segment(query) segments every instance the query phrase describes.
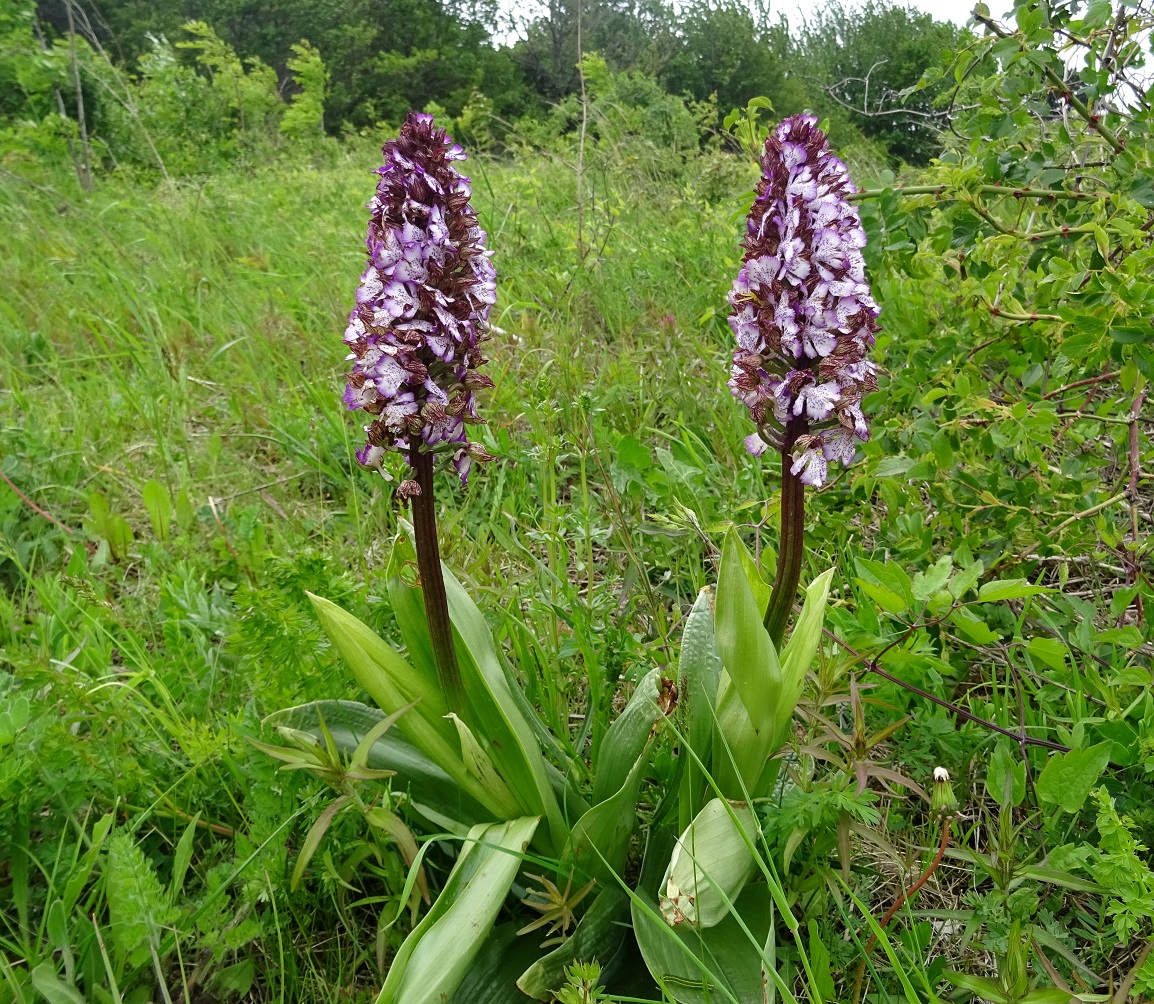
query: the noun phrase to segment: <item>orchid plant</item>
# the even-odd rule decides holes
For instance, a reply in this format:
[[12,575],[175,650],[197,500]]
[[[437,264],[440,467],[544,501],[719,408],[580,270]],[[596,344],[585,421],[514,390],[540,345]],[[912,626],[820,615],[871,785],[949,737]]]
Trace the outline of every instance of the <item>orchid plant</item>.
[[[749,451],[782,456],[782,513],[778,568],[771,589],[734,530],[724,541],[716,595],[705,589],[686,618],[677,675],[649,672],[593,751],[590,769],[577,770],[530,705],[476,605],[439,556],[433,479],[440,467],[466,481],[474,461],[492,459],[466,432],[479,418],[475,393],[492,383],[479,370],[497,278],[459,164],[466,156],[427,115],[411,114],[396,139],[386,144],[367,234],[368,258],[345,335],[352,368],[343,400],[368,418],[359,463],[383,474],[386,452],[400,452],[412,471],[396,491],[411,506],[412,526],[393,543],[387,590],[405,642],[403,655],[334,603],[312,597],[321,624],[376,707],[330,700],[278,713],[279,726],[323,735],[326,746],[349,751],[367,779],[387,770],[439,841],[460,841],[456,862],[434,903],[390,961],[379,1004],[428,1004],[467,999],[483,985],[491,1001],[505,951],[544,926],[553,937],[507,987],[509,1000],[554,999],[578,964],[598,962],[609,980],[637,944],[654,979],[677,1001],[752,999],[744,988],[754,985],[761,1000],[780,982],[773,963],[773,909],[789,911],[759,850],[758,802],[772,791],[804,680],[818,648],[833,569],[817,576],[786,642],[804,558],[804,490],[824,483],[830,461],[851,462],[856,442],[869,438],[860,398],[876,385],[869,359],[878,312],[863,273],[864,230],[848,197],[854,187],[813,118],[788,118],[764,142],[761,180],[747,226],[744,263],[730,295],[737,346],[729,386],[755,420]],[[627,885],[624,876],[650,762],[663,742],[676,753],[677,773],[648,822],[638,880]],[[527,924],[493,926],[513,887],[525,891]],[[411,860],[410,887],[422,880],[432,837]],[[419,584],[404,574],[416,562]]]

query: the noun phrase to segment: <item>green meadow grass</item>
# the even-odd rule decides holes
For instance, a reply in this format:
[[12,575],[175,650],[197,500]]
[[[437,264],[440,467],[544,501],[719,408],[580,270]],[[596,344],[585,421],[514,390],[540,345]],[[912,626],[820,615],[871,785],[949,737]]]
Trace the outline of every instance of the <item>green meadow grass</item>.
[[[352,819],[340,820],[295,892],[288,881],[304,834],[325,803],[320,784],[276,767],[247,743],[267,713],[312,699],[363,697],[319,631],[305,591],[332,598],[393,640],[400,639],[385,597],[384,564],[403,513],[386,481],[357,468],[358,420],[343,410],[344,324],[363,259],[364,204],[374,190],[373,154],[352,149],[311,167],[278,167],[151,188],[107,182],[91,195],[0,177],[0,474],[0,571],[0,712],[28,718],[9,735],[0,721],[0,943],[0,1004],[33,998],[27,979],[38,964],[77,969],[85,987],[108,987],[106,960],[132,1004],[152,999],[158,968],[173,999],[248,993],[261,1000],[368,999],[411,921],[399,900],[406,870],[396,852],[375,853]],[[500,273],[480,438],[498,458],[461,486],[440,484],[442,550],[488,615],[503,650],[554,734],[582,742],[585,727],[602,729],[638,675],[676,661],[681,620],[700,588],[715,581],[717,545],[732,522],[773,565],[775,471],[743,452],[749,420],[725,388],[732,337],[723,319],[753,174],[727,155],[707,153],[686,164],[591,150],[578,201],[573,159],[540,153],[470,162],[477,206]],[[995,330],[988,312],[961,301],[940,255],[918,250],[865,206],[884,330],[877,348],[884,390],[868,402],[875,430],[859,464],[809,499],[809,578],[834,563],[839,569],[830,623],[867,651],[886,650],[889,670],[1010,730],[1027,724],[1050,736],[1128,716],[1141,696],[1132,627],[1111,604],[1125,570],[1110,563],[1129,520],[1100,504],[1115,494],[1129,431],[1126,419],[1069,418],[1069,449],[1053,436],[1034,375],[1053,348],[1024,326]],[[1037,615],[1071,650],[1014,668],[1010,643],[922,627],[910,643],[855,584],[853,560],[863,556],[925,577],[943,556],[1012,576],[1030,549],[1048,550],[1030,577],[1072,590]],[[771,834],[780,849],[805,822],[789,881],[794,907],[822,924],[836,970],[856,963],[843,900],[827,897],[844,813],[874,821],[892,856],[863,843],[854,891],[879,911],[895,896],[894,864],[937,840],[935,825],[907,803],[857,804],[834,769],[814,783],[814,763]],[[965,771],[958,792],[980,818],[993,735],[889,686],[869,693],[871,725],[911,715],[911,725],[871,755],[924,781],[939,762]],[[974,867],[952,867],[921,922],[1009,916],[1012,896]],[[1100,907],[1059,895],[1046,900],[1040,921],[1104,969],[1114,952]],[[812,702],[846,727],[853,659],[836,650],[815,671]],[[1003,604],[982,614],[1018,647],[1027,615]],[[1027,861],[1042,853],[1030,830],[1014,830],[1010,845]],[[1077,360],[1054,358],[1054,383],[1078,380]],[[989,958],[965,945],[955,950],[985,973]],[[433,853],[427,863],[435,885],[450,861]],[[1090,839],[1071,821],[1060,840]],[[667,780],[671,758],[660,754],[653,769]]]
[[[107,811],[148,850],[160,874],[191,817],[198,816],[194,863],[179,894],[197,904],[266,840],[264,880],[245,872],[192,924],[172,914],[194,967],[221,931],[261,959],[305,996],[310,979],[336,988],[374,952],[374,932],[361,929],[380,906],[354,908],[337,858],[325,865],[319,904],[284,892],[303,784],[275,773],[240,737],[268,712],[308,699],[359,695],[323,642],[304,597],[307,588],[342,602],[389,634],[380,578],[399,514],[389,484],[354,464],[360,429],[340,403],[345,367],[341,332],[363,261],[364,204],[374,188],[371,156],[346,156],[328,166],[216,177],[152,190],[107,184],[91,197],[4,181],[0,203],[0,469],[29,499],[0,486],[4,539],[3,658],[42,710],[35,743],[0,767],[0,799],[23,809],[13,841],[33,854],[25,895],[32,917],[54,894],[34,880],[55,855],[79,853],[95,819]],[[443,483],[443,550],[484,601],[517,613],[509,644],[519,646],[529,691],[556,723],[587,704],[601,717],[625,680],[675,656],[676,623],[700,586],[711,580],[709,523],[766,494],[758,468],[741,458],[742,418],[728,394],[724,290],[734,266],[744,176],[713,204],[702,199],[688,178],[586,176],[579,249],[574,174],[564,161],[543,159],[472,164],[478,209],[495,249],[500,278],[482,437],[499,460],[475,473],[466,489]],[[32,920],[3,933],[9,951],[32,960],[49,949]],[[265,881],[284,912],[253,911],[254,884]],[[112,858],[110,881],[129,881],[142,862]],[[652,482],[659,473],[666,505],[651,519]],[[155,497],[171,515],[166,535],[149,509]],[[107,530],[120,517],[131,532]]]

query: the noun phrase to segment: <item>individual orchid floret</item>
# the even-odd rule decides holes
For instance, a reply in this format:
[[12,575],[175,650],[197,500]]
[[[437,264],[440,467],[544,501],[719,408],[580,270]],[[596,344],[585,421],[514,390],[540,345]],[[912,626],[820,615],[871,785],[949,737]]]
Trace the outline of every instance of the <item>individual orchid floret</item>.
[[748,407],[759,432],[746,440],[749,451],[759,456],[769,444],[784,450],[790,474],[818,487],[826,481],[830,462],[852,463],[857,443],[869,440],[869,428],[860,406],[861,398],[876,388],[876,366],[866,356],[873,345],[879,311],[866,280],[862,250],[867,240],[857,211],[847,197],[856,191],[843,162],[835,156],[813,117],[798,114],[783,121],[766,140],[761,162],[763,173],[747,223],[742,267],[728,297],[732,310],[729,320],[737,341],[728,387]]
[[352,364],[344,399],[349,410],[362,410],[372,417],[365,429],[367,442],[356,457],[366,467],[379,468],[386,451],[398,450],[414,465],[414,442],[426,451],[447,454],[464,484],[474,460],[490,459],[483,447],[468,440],[465,426],[479,421],[474,392],[493,383],[477,370],[485,361],[481,351],[496,293],[496,274],[485,246],[486,236],[471,205],[470,182],[453,167],[466,156],[428,114],[410,113],[396,139],[385,143],[376,194],[367,206],[371,213],[366,239],[368,257],[344,337]]

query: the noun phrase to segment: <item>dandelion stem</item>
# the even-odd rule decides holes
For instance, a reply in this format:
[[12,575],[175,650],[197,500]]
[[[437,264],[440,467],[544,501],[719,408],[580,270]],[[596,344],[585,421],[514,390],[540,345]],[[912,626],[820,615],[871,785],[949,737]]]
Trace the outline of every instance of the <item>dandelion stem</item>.
[[418,566],[425,606],[427,623],[438,677],[449,709],[467,721],[464,692],[454,645],[438,542],[434,488],[433,455],[422,450],[423,438],[418,434],[411,436],[409,456],[420,492],[412,496],[412,514]]

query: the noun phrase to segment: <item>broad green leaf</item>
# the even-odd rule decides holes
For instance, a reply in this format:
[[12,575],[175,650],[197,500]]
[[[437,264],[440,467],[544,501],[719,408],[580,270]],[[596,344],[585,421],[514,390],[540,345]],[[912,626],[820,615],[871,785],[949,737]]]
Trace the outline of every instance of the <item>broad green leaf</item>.
[[1018,750],[1007,742],[998,741],[990,758],[986,778],[986,788],[991,798],[1004,809],[1019,805],[1025,797],[1025,785],[1026,779],[1025,766],[1020,760],[1017,754]]
[[406,719],[402,728],[411,729],[415,718],[420,717],[451,744],[456,745],[456,730],[444,717],[449,710],[437,686],[416,670],[370,628],[358,619],[329,601],[310,593],[309,597],[325,632],[353,673],[358,683],[374,700],[382,710],[391,713],[419,699],[415,712]]
[[[1055,987],[1039,988],[1027,993],[1018,1000],[1017,1004],[1068,1004],[1073,997],[1078,996]],[[1103,995],[1105,999],[1109,999],[1108,995]]]
[[399,726],[416,747],[448,774],[495,817],[506,818],[503,807],[495,803],[467,770],[460,756],[458,735],[451,722],[444,717],[448,710],[438,689],[433,687],[365,624],[333,603],[308,593],[324,630],[360,684],[386,713],[393,713],[416,700],[420,701]]
[[1002,580],[985,583],[980,589],[978,595],[979,602],[992,602],[1026,597],[1055,591],[1046,587],[1034,585],[1021,578]]
[[715,628],[716,640],[722,663],[741,699],[755,729],[759,731],[772,728],[776,709],[784,697],[782,671],[774,646],[766,631],[746,574],[741,555],[743,546],[732,528],[727,534],[724,542],[718,584]]
[[110,812],[99,819],[93,826],[91,845],[74,868],[65,885],[62,898],[66,913],[70,913],[77,903],[82,892],[87,883],[106,838],[112,827],[114,820],[114,814]]
[[952,569],[952,559],[949,555],[945,555],[924,572],[919,572],[914,575],[911,584],[911,589],[915,600],[927,601],[936,593],[945,588],[949,580]]
[[947,971],[943,974],[949,982],[961,989],[966,990],[983,1000],[988,1001],[992,1004],[1012,1004],[999,983],[993,980],[960,972]]
[[663,989],[678,1004],[761,1004],[768,1000],[767,989],[762,980],[762,965],[768,960],[764,945],[771,926],[773,906],[768,889],[764,884],[748,885],[728,916],[713,928],[675,930],[661,920],[654,900],[641,892],[632,900],[632,917],[635,935],[647,967]]
[[778,743],[787,728],[797,703],[805,678],[820,644],[829,592],[834,571],[832,567],[820,575],[807,587],[805,603],[781,656],[782,676],[784,683],[782,699],[774,709],[775,721]]
[[161,541],[165,541],[169,538],[172,509],[167,490],[153,478],[142,487],[142,502],[148,514],[156,538]]
[[209,983],[213,991],[218,994],[235,994],[243,996],[249,992],[255,979],[255,961],[250,958],[218,970],[211,976]]
[[523,972],[515,984],[522,993],[541,1001],[551,1001],[558,990],[566,984],[566,968],[577,962],[600,962],[604,974],[617,954],[623,951],[625,941],[629,935],[629,897],[615,882],[603,887],[570,937],[547,955],[539,959]]
[[754,809],[746,802],[731,802],[715,797],[700,811],[676,842],[660,890],[659,903],[663,917],[672,926],[713,927],[728,915],[731,905],[749,880],[754,870],[754,847],[761,833]]
[[864,590],[872,596],[888,610],[895,613],[900,613],[913,605],[912,581],[907,573],[896,563],[857,558],[854,563],[859,576],[857,580]]
[[758,783],[766,769],[767,760],[775,751],[773,744],[775,733],[773,726],[759,730],[755,728],[745,707],[727,672],[723,672],[718,693],[711,771],[719,793],[724,797],[735,800],[765,795]]
[[309,862],[319,847],[324,836],[337,814],[350,803],[352,797],[345,795],[335,799],[323,810],[306,835],[291,877],[290,890],[296,890]]
[[522,921],[509,921],[493,928],[451,1000],[451,1004],[527,1004],[527,998],[517,986],[517,978],[544,953],[536,938],[518,935]]
[[1059,805],[1068,812],[1077,812],[1109,762],[1109,756],[1113,743],[1106,741],[1087,748],[1051,754],[1037,780],[1038,796],[1044,801]]
[[117,560],[122,560],[127,556],[129,547],[135,538],[134,532],[124,517],[118,514],[114,514],[108,518],[106,526],[106,536],[112,556]]
[[469,728],[456,714],[450,713],[448,716],[458,730],[461,744],[461,755],[467,769],[481,784],[494,800],[505,806],[509,817],[516,812],[516,800],[494,765]]
[[664,716],[658,701],[664,687],[659,670],[653,669],[641,679],[626,706],[607,731],[598,749],[594,770],[592,801],[595,805],[608,799],[622,787],[651,737],[655,728]]
[[[769,777],[767,762],[784,740],[807,672],[820,642],[832,573],[830,568],[808,587],[804,607],[785,649],[771,687],[767,687],[763,697],[765,726],[758,726],[749,714],[745,698],[737,689],[727,666],[718,688],[712,767],[712,774],[723,797],[736,800],[765,795],[764,785]],[[759,620],[756,626],[768,651],[773,653],[773,646]],[[719,586],[719,648],[725,661],[725,652],[720,643],[720,590]]]
[[410,933],[394,957],[375,1004],[442,1004],[453,997],[486,939],[521,864],[521,859],[540,821],[530,816],[503,822],[473,827],[442,891],[427,914]]
[[1081,32],[1088,33],[1103,27],[1110,21],[1113,15],[1113,5],[1111,0],[1091,0],[1086,14],[1081,20]]
[[562,859],[564,869],[573,866],[581,876],[594,877],[605,883],[614,882],[614,876],[622,871],[626,862],[631,836],[638,823],[638,799],[641,784],[655,745],[652,737],[641,752],[619,790],[607,799],[594,805],[574,824]]
[[739,552],[748,583],[760,616],[764,617],[769,601],[772,590],[770,585],[765,581],[756,562],[745,546],[741,542],[738,537]]
[[708,765],[708,757],[713,738],[715,706],[722,668],[714,634],[714,621],[711,591],[706,587],[700,593],[686,619],[682,634],[678,671],[677,721],[680,740],[687,748],[681,749],[682,769],[678,832],[683,831],[703,802],[706,781],[698,760]]
[[978,560],[973,562],[963,569],[957,572],[950,578],[947,588],[951,595],[956,599],[960,599],[977,583],[984,571],[984,565],[982,561]]
[[533,731],[513,696],[497,655],[490,630],[482,614],[450,569],[442,563],[450,616],[453,624],[462,676],[471,710],[474,734],[487,743],[489,755],[523,808],[530,814],[546,817],[546,832],[543,836],[549,849],[556,851],[562,847],[568,834],[568,826],[562,814],[546,768],[544,758]]
[[1034,657],[1053,669],[1061,670],[1065,668],[1069,650],[1065,644],[1054,638],[1036,636],[1031,638],[1027,646],[1027,651]]
[[900,614],[906,612],[909,608],[910,604],[904,597],[884,586],[858,577],[856,582],[869,598],[873,600],[889,613]]
[[969,609],[964,607],[954,610],[950,615],[950,622],[971,642],[978,645],[997,643],[1001,637]]
[[45,962],[38,965],[31,973],[31,981],[34,988],[51,1004],[85,1004],[85,998],[73,984],[62,981],[49,963]]
[[416,559],[412,545],[405,535],[398,533],[394,539],[386,572],[388,598],[404,643],[407,660],[424,678],[427,686],[439,688],[439,681],[428,628],[423,593],[420,587],[411,584],[406,580],[405,571],[411,576],[416,576]]
[[171,902],[176,903],[182,891],[184,882],[194,849],[194,841],[200,816],[198,812],[189,823],[177,844],[173,854],[172,873],[169,885],[169,896]]
[[1015,869],[1014,876],[1034,881],[1041,882],[1092,894],[1101,895],[1107,892],[1102,886],[1088,879],[1074,875],[1070,872],[1040,865],[1024,865]]

